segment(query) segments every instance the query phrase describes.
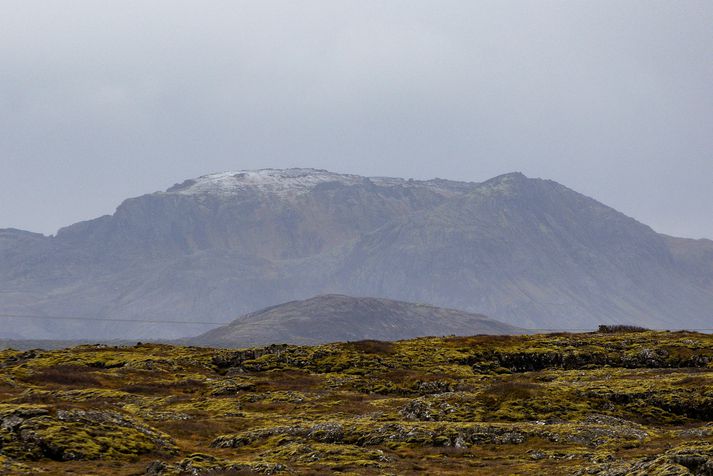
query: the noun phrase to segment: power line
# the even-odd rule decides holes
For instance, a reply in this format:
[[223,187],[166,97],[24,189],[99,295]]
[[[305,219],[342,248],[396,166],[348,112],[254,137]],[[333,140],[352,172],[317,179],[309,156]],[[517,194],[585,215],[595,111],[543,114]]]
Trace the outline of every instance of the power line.
[[210,322],[167,320],[144,320],[132,319],[110,318],[89,317],[71,316],[49,316],[22,314],[8,314],[0,313],[0,317],[30,319],[59,320],[73,320],[90,321],[113,322],[149,323],[166,324],[193,324],[216,325],[222,325],[229,324],[229,322]]
[[[24,314],[12,314],[0,313],[0,317],[28,319],[61,320],[73,320],[88,321],[111,322],[147,323],[164,324],[187,324],[210,325],[225,325],[231,322],[182,321],[174,320],[146,320],[132,319],[110,318],[71,316],[52,316]],[[524,331],[568,332],[594,332],[597,328],[523,328]],[[713,328],[691,328],[679,330],[698,331],[713,331]],[[655,331],[665,331],[670,329],[649,329]]]

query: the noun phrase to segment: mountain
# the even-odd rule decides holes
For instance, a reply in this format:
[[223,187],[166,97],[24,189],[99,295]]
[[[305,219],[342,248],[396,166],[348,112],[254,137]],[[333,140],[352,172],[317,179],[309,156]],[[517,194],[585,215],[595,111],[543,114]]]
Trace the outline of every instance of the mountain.
[[[698,284],[703,287],[713,291],[713,241],[706,239],[701,239],[697,240],[664,236],[665,239],[678,268],[682,269],[686,274]],[[709,322],[713,322],[713,318]]]
[[273,343],[310,344],[371,339],[384,340],[399,340],[425,336],[444,335],[510,334],[522,332],[515,327],[490,319],[482,315],[425,305],[377,298],[360,298],[341,295],[322,295],[310,299],[285,303],[241,316],[229,324],[207,332],[195,338],[185,340],[186,344],[216,347],[243,347]]
[[705,244],[676,246],[678,242],[656,233],[650,228],[598,202],[551,181],[529,179],[520,174],[509,174],[483,183],[474,190],[429,209],[416,212],[405,221],[389,224],[367,235],[354,246],[343,270],[343,277],[349,276],[354,292],[366,295],[385,295],[400,299],[422,301],[464,309],[477,309],[495,318],[529,327],[590,328],[596,323],[632,322],[647,326],[666,328],[710,326],[713,315],[713,303],[710,283],[713,276],[713,255]]
[[[520,327],[593,328],[602,323],[628,323],[658,328],[709,328],[713,306],[713,255],[711,242],[667,237],[613,209],[552,181],[528,178],[519,173],[506,174],[481,183],[355,176],[311,169],[263,170],[208,175],[186,181],[167,190],[125,200],[112,215],[72,225],[50,237],[12,229],[0,230],[0,314],[88,317],[98,321],[50,320],[1,317],[0,339],[5,331],[15,338],[175,338],[200,334],[239,315],[281,303],[322,294],[344,294],[410,301],[480,313]],[[164,320],[200,322],[205,324],[160,324]],[[107,318],[137,322],[103,321]]]

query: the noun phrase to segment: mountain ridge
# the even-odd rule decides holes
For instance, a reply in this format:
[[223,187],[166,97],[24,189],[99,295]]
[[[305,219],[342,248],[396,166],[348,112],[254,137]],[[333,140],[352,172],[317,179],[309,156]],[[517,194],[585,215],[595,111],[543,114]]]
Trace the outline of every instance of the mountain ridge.
[[[658,328],[707,327],[713,307],[713,255],[706,244],[667,237],[616,210],[553,181],[509,173],[481,182],[363,177],[310,169],[266,170],[206,175],[219,183],[214,194],[204,187],[187,194],[201,177],[158,192],[124,200],[114,214],[70,225],[51,237],[14,230],[0,230],[0,312],[89,316],[129,319],[228,321],[236,316],[282,302],[333,293],[420,302],[485,314],[495,319],[528,327],[567,328],[622,322]],[[92,326],[8,320],[8,328],[28,338],[76,338],[88,336],[141,338],[152,335],[167,339],[204,333],[205,326],[164,327],[102,323]]]

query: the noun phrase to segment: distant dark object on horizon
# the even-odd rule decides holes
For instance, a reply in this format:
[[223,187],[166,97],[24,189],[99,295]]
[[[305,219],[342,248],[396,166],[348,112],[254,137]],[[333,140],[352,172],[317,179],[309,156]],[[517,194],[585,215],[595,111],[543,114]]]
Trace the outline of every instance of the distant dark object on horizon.
[[632,325],[624,325],[620,324],[618,325],[599,325],[598,330],[599,333],[617,333],[640,332],[645,332],[651,330],[644,327]]

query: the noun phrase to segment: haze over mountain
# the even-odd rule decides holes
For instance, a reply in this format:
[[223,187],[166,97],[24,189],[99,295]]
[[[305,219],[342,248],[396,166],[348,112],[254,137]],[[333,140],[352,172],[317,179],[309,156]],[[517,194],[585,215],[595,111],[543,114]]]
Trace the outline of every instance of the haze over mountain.
[[360,298],[342,295],[322,295],[310,299],[285,303],[242,316],[229,324],[210,331],[197,337],[186,340],[187,344],[214,347],[242,347],[274,343],[302,344],[307,345],[343,341],[350,341],[370,339],[389,340],[399,340],[423,336],[496,334],[510,334],[523,332],[515,327],[490,319],[485,316],[456,310],[386,299]]
[[[12,229],[0,230],[0,313],[90,317],[154,321],[228,322],[239,315],[279,303],[329,293],[389,298],[477,312],[521,327],[592,328],[601,323],[629,323],[660,328],[708,328],[713,318],[713,241],[670,238],[600,203],[552,181],[528,178],[518,173],[503,175],[479,184],[441,180],[420,181],[343,175],[315,169],[264,170],[206,175],[158,192],[124,201],[113,215],[71,225],[51,237]],[[211,328],[207,325],[40,320],[3,317],[2,335],[36,338],[169,338],[196,335]]]

